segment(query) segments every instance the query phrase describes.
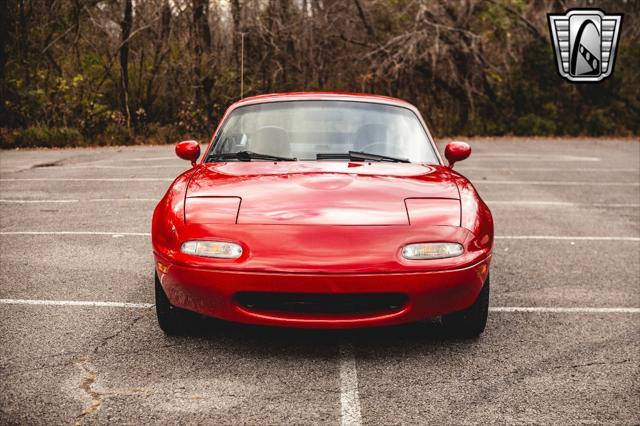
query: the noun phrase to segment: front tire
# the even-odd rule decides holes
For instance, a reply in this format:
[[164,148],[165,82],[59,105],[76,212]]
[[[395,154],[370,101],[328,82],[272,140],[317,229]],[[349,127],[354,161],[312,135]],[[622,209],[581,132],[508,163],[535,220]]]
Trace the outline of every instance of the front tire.
[[155,273],[155,303],[157,318],[159,326],[166,335],[180,335],[185,333],[185,328],[184,319],[181,314],[181,310],[171,304],[159,280],[157,273]]
[[472,306],[464,310],[450,314],[442,316],[442,323],[448,335],[458,338],[472,338],[477,337],[485,331],[488,315],[490,288],[490,279],[488,275],[486,280],[478,297]]

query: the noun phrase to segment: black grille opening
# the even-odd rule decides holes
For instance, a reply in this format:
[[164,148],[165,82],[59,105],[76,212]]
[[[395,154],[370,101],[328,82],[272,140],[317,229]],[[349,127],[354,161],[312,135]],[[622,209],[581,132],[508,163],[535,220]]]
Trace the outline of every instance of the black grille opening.
[[260,312],[304,313],[313,314],[358,314],[401,310],[406,304],[408,299],[406,294],[398,293],[370,293],[336,294],[292,293],[250,292],[242,292],[235,295],[239,305],[248,310]]

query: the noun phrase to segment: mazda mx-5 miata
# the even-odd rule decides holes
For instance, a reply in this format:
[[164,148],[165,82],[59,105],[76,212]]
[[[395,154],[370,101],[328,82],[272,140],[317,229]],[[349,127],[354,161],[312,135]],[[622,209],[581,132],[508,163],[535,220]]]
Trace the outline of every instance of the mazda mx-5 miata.
[[468,180],[452,169],[453,164],[468,157],[472,149],[464,142],[450,142],[444,151],[449,165],[444,165],[420,112],[408,102],[383,96],[334,93],[295,93],[258,96],[241,100],[228,108],[200,162],[200,145],[193,140],[177,143],[176,155],[193,163],[191,168],[177,177],[155,209],[151,226],[156,275],[155,286],[157,315],[160,327],[168,334],[184,332],[184,310],[228,321],[277,326],[316,328],[342,328],[392,325],[440,317],[444,327],[455,336],[475,337],[486,329],[489,295],[489,268],[494,230],[491,213]]

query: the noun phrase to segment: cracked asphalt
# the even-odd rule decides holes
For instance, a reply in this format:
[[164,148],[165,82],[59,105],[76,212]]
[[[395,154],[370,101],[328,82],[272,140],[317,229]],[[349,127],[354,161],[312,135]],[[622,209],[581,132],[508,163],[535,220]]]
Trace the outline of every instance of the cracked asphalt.
[[[166,338],[157,326],[153,308],[0,303],[0,424],[102,424],[106,423],[167,424],[344,424],[340,348],[349,347],[355,360],[359,420],[364,424],[640,424],[640,221],[640,144],[638,140],[574,139],[501,139],[472,139],[473,155],[455,167],[471,179],[493,211],[497,235],[504,237],[552,236],[548,239],[497,239],[492,270],[491,307],[575,308],[579,311],[512,312],[498,309],[491,311],[487,331],[478,340],[458,341],[443,337],[437,321],[382,329],[333,332],[254,327],[197,320],[192,335]],[[174,156],[171,146],[149,147],[0,151],[0,299],[153,303],[152,259],[149,237],[116,234],[149,232],[152,210],[172,179],[188,165]],[[57,232],[107,232],[103,235],[11,234],[17,232]],[[580,308],[624,308],[621,312],[588,312]]]

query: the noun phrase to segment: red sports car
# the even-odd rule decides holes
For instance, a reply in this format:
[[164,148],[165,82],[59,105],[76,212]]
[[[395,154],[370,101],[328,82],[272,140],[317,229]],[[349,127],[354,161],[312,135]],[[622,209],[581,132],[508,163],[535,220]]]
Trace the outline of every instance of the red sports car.
[[181,311],[186,310],[229,321],[289,327],[342,328],[390,325],[441,317],[443,325],[456,336],[478,336],[486,326],[489,297],[489,265],[492,253],[493,223],[489,209],[466,178],[452,170],[453,163],[467,158],[472,150],[465,142],[451,142],[444,151],[449,164],[444,165],[419,110],[405,101],[382,96],[335,93],[296,93],[255,96],[229,106],[200,162],[200,146],[195,140],[177,143],[176,155],[191,162],[193,167],[177,177],[153,212],[152,241],[156,265],[156,309],[160,327],[168,334],[184,331]]

